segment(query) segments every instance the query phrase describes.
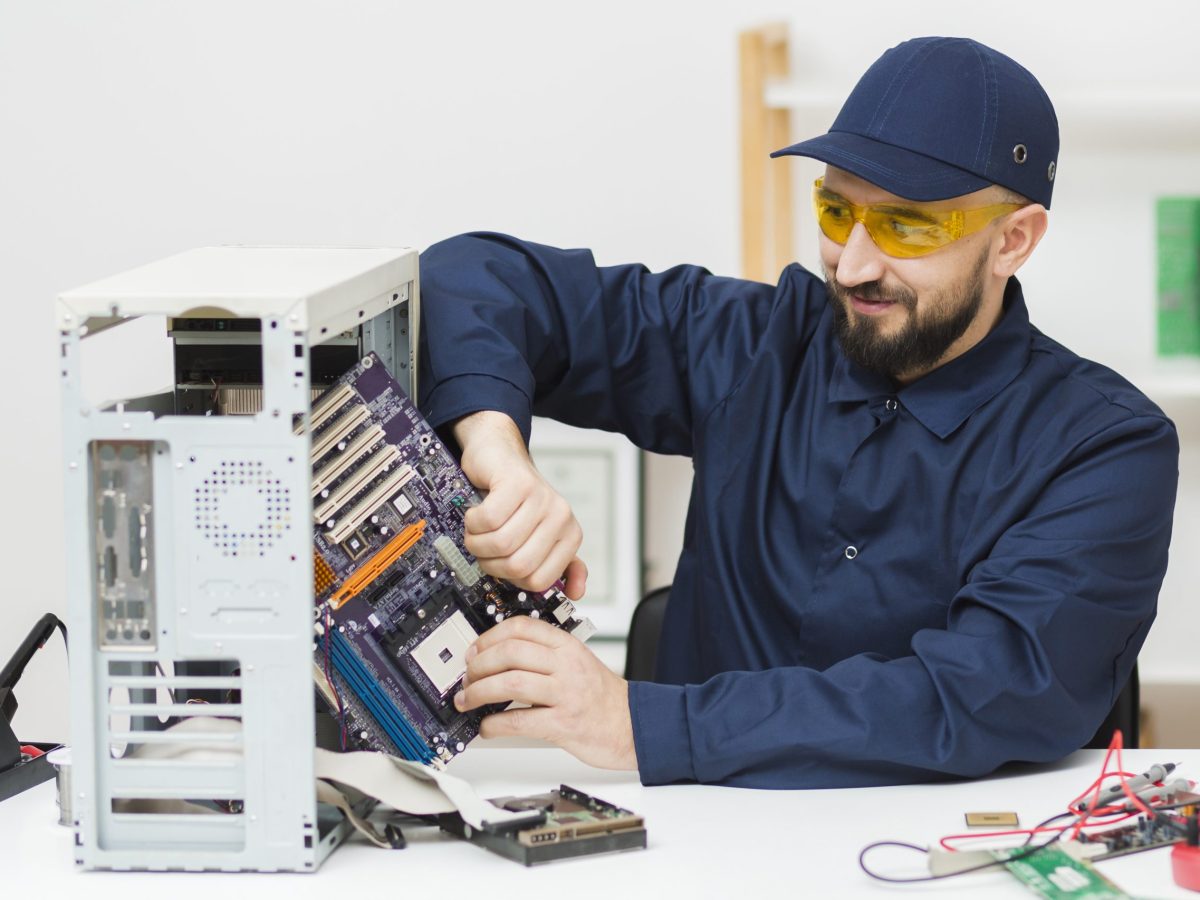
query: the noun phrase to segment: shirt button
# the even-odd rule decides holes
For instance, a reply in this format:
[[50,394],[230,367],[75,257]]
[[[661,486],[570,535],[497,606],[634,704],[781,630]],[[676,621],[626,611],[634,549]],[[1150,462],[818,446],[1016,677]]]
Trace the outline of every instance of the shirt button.
[[885,404],[885,408],[889,411],[895,411],[898,407],[898,402],[894,399],[888,399]]
[[851,545],[845,548],[844,553],[845,558],[849,560],[853,560],[858,554],[858,550],[855,546]]

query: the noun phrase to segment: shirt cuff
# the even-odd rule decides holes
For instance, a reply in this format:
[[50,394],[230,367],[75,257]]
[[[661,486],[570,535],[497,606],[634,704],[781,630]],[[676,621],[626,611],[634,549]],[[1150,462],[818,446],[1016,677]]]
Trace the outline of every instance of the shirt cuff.
[[505,379],[485,374],[465,374],[452,377],[437,384],[424,399],[422,410],[430,425],[436,429],[463,416],[483,410],[499,411],[514,419],[527,446],[530,438],[532,411],[531,399],[520,388]]
[[666,784],[676,782],[697,780],[694,772],[686,707],[686,688],[682,686],[633,681],[629,683],[629,703],[640,779],[644,785]]

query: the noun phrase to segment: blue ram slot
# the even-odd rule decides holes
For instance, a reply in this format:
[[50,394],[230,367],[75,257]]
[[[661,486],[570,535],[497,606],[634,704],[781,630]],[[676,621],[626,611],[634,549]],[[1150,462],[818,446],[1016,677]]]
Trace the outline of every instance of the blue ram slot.
[[421,738],[397,710],[393,702],[375,682],[342,635],[334,632],[332,659],[335,666],[359,696],[365,705],[406,758],[424,762],[432,760],[432,754]]
[[343,676],[393,742],[409,760],[427,762],[433,759],[433,753],[419,734],[397,709],[394,703],[376,683],[357,656],[344,636],[334,630],[331,658],[337,671]]
[[334,631],[333,653],[332,657],[335,665],[346,679],[406,758],[424,762],[432,759],[432,754],[423,740],[396,708],[393,702],[374,680],[343,636]]

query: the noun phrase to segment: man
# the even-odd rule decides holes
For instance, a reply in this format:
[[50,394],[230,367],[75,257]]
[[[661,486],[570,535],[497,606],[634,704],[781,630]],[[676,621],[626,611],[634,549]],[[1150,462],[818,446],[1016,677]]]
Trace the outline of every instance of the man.
[[687,780],[767,787],[868,785],[985,774],[1008,760],[1054,761],[1089,741],[1128,678],[1152,621],[1166,564],[1177,477],[1175,428],[1159,409],[1114,372],[1078,357],[1031,327],[1017,273],[1045,234],[1058,152],[1057,119],[1034,76],[1004,55],[967,39],[921,38],[890,49],[863,75],[828,133],[777,152],[825,161],[825,176],[813,187],[825,281],[792,264],[774,288],[685,266],[654,275],[639,266],[597,267],[588,251],[561,251],[497,235],[468,235],[436,245],[422,257],[424,408],[458,440],[467,476],[491,494],[467,516],[467,545],[489,572],[541,590],[563,575],[572,598],[585,591],[579,529],[567,505],[532,467],[525,449],[532,413],[623,433],[644,449],[693,456],[696,473],[684,543],[660,642],[656,683],[624,683],[575,640],[541,622],[511,619],[477,639],[459,708],[512,699],[530,705],[485,718],[483,734],[541,736],[596,765],[638,769],[645,784]]

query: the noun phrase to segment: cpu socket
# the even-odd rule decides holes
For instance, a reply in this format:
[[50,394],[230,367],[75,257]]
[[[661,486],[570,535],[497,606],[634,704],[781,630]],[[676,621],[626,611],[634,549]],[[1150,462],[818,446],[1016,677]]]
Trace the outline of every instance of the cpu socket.
[[410,654],[441,695],[445,695],[462,677],[466,669],[465,652],[479,635],[461,611],[455,611],[449,618],[435,629],[428,637],[412,650]]

